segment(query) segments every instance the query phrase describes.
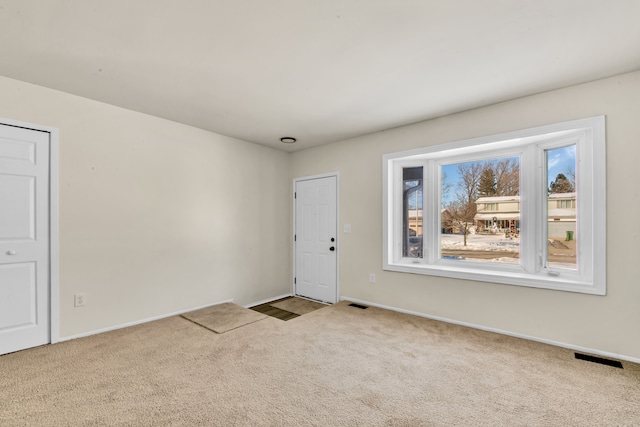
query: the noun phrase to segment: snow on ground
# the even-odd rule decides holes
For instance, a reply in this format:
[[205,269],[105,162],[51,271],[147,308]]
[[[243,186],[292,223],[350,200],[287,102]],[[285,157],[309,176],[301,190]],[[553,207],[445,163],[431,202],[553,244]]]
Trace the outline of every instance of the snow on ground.
[[441,249],[452,249],[474,251],[493,251],[516,252],[520,252],[520,238],[505,238],[504,234],[490,235],[485,235],[471,234],[467,235],[467,247],[464,246],[464,239],[463,235],[453,234],[441,234]]
[[[519,253],[520,249],[520,238],[506,238],[504,234],[488,235],[483,235],[471,234],[467,236],[467,246],[465,247],[462,235],[450,234],[441,234],[441,247],[442,249],[491,252],[494,251],[512,252]],[[491,262],[507,264],[520,264],[520,258],[505,257],[493,258],[477,258],[470,255],[465,256],[444,256],[449,259],[464,260],[476,262]],[[557,268],[569,269],[576,270],[576,263],[569,263],[553,262],[548,265]]]
[[[506,238],[504,234],[488,235],[483,235],[471,234],[467,235],[467,246],[464,246],[464,239],[463,235],[451,234],[441,234],[441,249],[472,251],[494,252],[506,252],[519,253],[520,249],[520,238]],[[449,259],[466,260],[477,262],[492,262],[508,264],[519,264],[519,258],[506,257],[492,258],[484,258],[486,257],[477,258],[471,255],[465,257],[461,256],[444,256]]]

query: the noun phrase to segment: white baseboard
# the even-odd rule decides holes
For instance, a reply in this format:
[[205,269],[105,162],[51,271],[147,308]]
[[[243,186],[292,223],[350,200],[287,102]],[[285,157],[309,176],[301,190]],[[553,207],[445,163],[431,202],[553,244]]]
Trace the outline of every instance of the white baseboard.
[[209,307],[225,303],[233,302],[233,299],[229,299],[209,304],[190,308],[174,312],[151,317],[118,325],[82,333],[66,337],[62,337],[57,341],[60,342],[76,339],[124,328],[154,321],[166,318]]
[[279,296],[263,300],[245,305],[242,307],[247,308],[248,308],[264,304],[284,298],[286,298],[294,295],[290,293],[286,293],[288,294],[283,294]]
[[371,306],[430,319],[472,328],[514,337],[542,343],[577,351],[606,357],[640,364],[640,358],[633,357],[594,349],[541,338],[483,326],[441,317],[429,315],[422,313],[390,306],[370,302],[349,297],[341,296],[339,299],[359,304]]

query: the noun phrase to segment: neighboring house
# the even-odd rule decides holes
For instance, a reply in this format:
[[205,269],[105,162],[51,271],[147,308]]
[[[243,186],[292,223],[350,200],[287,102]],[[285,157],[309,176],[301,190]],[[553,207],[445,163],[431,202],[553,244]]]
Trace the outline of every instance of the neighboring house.
[[403,251],[403,256],[420,257],[422,256],[422,245],[423,247],[422,234],[423,218],[422,209],[407,209],[405,223],[406,224],[405,231],[407,234],[404,240],[405,244]]
[[[474,218],[479,233],[502,232],[511,229],[519,233],[520,225],[520,196],[503,196],[501,197],[481,197],[476,200],[477,212]],[[568,231],[575,234],[576,230],[576,192],[570,193],[556,193],[548,195],[548,237],[565,238]]]
[[557,193],[548,195],[548,238],[554,237],[559,239],[564,237],[570,232],[575,235],[576,231],[576,193]]
[[407,216],[406,220],[408,225],[409,236],[422,236],[423,218],[422,209],[407,209]]
[[500,197],[481,197],[476,200],[477,212],[474,218],[477,228],[477,233],[490,233],[501,232],[510,229],[518,231],[520,227],[520,196],[502,196]]

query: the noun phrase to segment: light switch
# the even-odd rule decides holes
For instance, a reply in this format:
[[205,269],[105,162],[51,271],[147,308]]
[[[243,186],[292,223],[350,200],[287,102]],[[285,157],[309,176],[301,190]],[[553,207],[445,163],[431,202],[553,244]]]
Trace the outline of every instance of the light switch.
[[351,225],[349,224],[344,224],[344,233],[351,233]]

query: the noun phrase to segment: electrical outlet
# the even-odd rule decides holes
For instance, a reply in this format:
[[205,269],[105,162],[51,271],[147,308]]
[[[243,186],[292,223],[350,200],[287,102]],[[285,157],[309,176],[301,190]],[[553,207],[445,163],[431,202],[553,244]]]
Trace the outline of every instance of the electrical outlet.
[[86,305],[86,295],[83,293],[78,293],[74,295],[74,306],[77,307],[83,306]]
[[375,283],[376,281],[376,279],[375,274],[371,273],[369,277],[370,284],[371,283]]

